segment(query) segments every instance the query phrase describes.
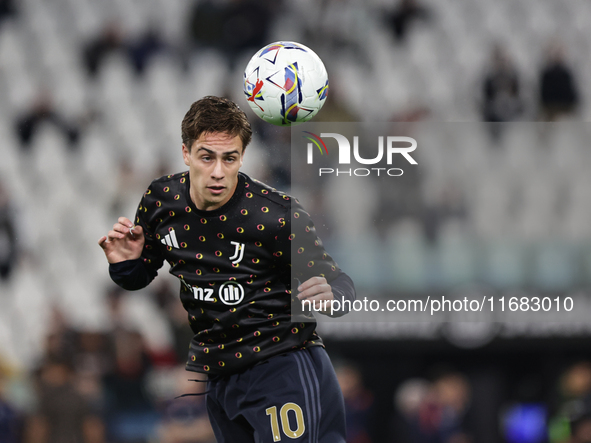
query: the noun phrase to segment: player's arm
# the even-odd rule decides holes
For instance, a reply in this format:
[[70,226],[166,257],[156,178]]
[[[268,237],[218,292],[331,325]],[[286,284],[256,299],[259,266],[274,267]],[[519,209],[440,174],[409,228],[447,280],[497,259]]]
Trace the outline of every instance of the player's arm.
[[144,245],[144,238],[142,226],[135,226],[130,220],[125,217],[119,217],[118,221],[114,224],[113,228],[107,235],[100,238],[98,242],[104,252],[108,262],[111,264],[137,259],[141,256]]
[[[341,307],[349,305],[342,302],[348,300],[352,303],[356,298],[356,294],[354,284],[351,278],[345,273],[341,271],[337,277],[329,283],[325,277],[315,276],[310,278],[297,287],[299,293],[297,297],[300,301],[306,299],[311,301],[316,306],[323,307],[322,300],[339,300]],[[346,314],[348,311],[344,309],[337,311],[331,311],[333,317],[339,317]]]
[[[337,264],[324,248],[321,241],[316,234],[314,224],[309,215],[297,202],[292,199],[292,208],[287,211],[284,224],[278,237],[277,250],[283,252],[280,256],[285,263],[291,265],[292,275],[301,282],[298,287],[298,299],[311,301],[316,308],[327,306],[325,313],[331,312],[331,304],[323,301],[337,300],[342,301],[347,300],[354,301],[356,296],[353,282],[348,275],[341,271]],[[342,316],[348,312],[344,310],[333,312],[332,316]]]
[[147,196],[151,195],[148,189],[140,203],[135,220],[135,224],[125,217],[120,217],[110,232],[99,240],[99,244],[103,249],[109,263],[109,272],[112,280],[121,287],[127,290],[136,290],[144,288],[156,277],[158,270],[163,265],[163,259],[154,241],[154,237],[144,219],[145,208],[153,203]]

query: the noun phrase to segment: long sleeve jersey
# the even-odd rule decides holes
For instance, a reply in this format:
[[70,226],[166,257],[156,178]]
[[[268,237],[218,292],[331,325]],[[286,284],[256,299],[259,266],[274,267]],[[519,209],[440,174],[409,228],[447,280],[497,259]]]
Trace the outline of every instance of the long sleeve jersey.
[[234,193],[230,200],[220,208],[209,211],[199,210],[190,199],[188,171],[153,180],[138,206],[135,223],[143,228],[146,239],[141,259],[110,265],[111,278],[123,288],[131,290],[139,289],[149,284],[165,261],[170,264],[170,273],[180,279],[180,299],[188,314],[189,323],[195,335],[190,345],[187,369],[214,375],[238,372],[277,354],[304,347],[322,345],[322,341],[315,331],[316,322],[291,322],[292,280],[303,282],[314,276],[324,276],[332,286],[335,298],[352,300],[355,295],[353,283],[326,251],[316,234],[313,222],[297,200],[241,173]]

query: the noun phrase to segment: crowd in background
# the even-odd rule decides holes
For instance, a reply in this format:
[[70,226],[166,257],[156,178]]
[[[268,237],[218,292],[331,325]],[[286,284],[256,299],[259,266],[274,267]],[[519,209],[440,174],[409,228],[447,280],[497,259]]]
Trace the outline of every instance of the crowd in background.
[[[130,314],[133,297],[101,279],[97,289],[106,307],[102,326],[95,331],[82,328],[59,303],[41,308],[46,312],[42,344],[26,354],[28,367],[13,363],[0,352],[0,443],[185,443],[214,442],[202,395],[174,398],[182,395],[204,393],[205,383],[186,379],[202,377],[184,372],[187,346],[192,334],[173,285],[168,280],[143,292],[168,338],[155,344],[146,337],[141,317]],[[115,59],[124,61],[141,96],[160,61],[178,66],[183,81],[178,96],[184,96],[188,105],[196,96],[186,88],[206,67],[211,54],[224,61],[215,75],[226,79],[243,68],[242,62],[277,35],[280,26],[301,37],[303,43],[326,55],[328,71],[354,61],[369,72],[383,70],[368,53],[372,48],[371,33],[364,34],[371,14],[379,17],[379,28],[393,54],[406,54],[416,43],[414,32],[440,26],[447,16],[433,2],[410,0],[364,4],[352,1],[322,0],[312,7],[317,14],[306,18],[306,11],[282,1],[240,0],[187,2],[178,36],[172,36],[160,27],[157,18],[130,30],[125,21],[109,16],[92,36],[70,43],[85,90],[100,90],[105,74]],[[136,167],[146,135],[127,130],[131,145],[139,145],[106,161],[101,156],[85,158],[85,148],[98,139],[96,133],[110,131],[111,116],[91,91],[81,108],[66,106],[51,86],[40,81],[26,88],[30,93],[19,95],[10,83],[1,87],[14,108],[2,110],[2,134],[16,141],[7,154],[22,171],[40,154],[48,130],[61,148],[57,149],[78,168],[84,161],[91,181],[107,163],[113,183],[104,220],[110,220],[134,208],[149,179],[170,172],[172,154],[158,156],[145,168]],[[482,61],[475,88],[460,79],[471,102],[462,118],[500,124],[486,124],[491,149],[503,148],[507,121],[581,121],[588,112],[583,76],[572,61],[573,49],[556,35],[540,36],[533,76],[522,73],[523,63],[503,35],[488,41],[478,60]],[[361,361],[338,360],[337,371],[346,402],[350,443],[377,443],[375,428],[390,429],[388,441],[406,443],[478,443],[479,435],[471,415],[472,381],[468,371],[433,364],[415,377],[398,380],[392,396],[393,417],[390,424],[375,423],[376,400]],[[563,361],[561,371],[544,390],[552,394],[545,400],[507,404],[505,411],[494,411],[500,419],[500,434],[506,443],[589,443],[591,439],[591,361]],[[11,291],[22,263],[36,267],[45,261],[33,239],[32,230],[44,220],[23,220],[25,197],[18,192],[19,180],[36,181],[40,192],[52,186],[33,174],[27,177],[0,169],[0,301],[7,307],[3,318],[9,320]],[[413,218],[427,244],[437,244],[445,220],[465,220],[471,216],[469,202],[462,187],[449,180],[427,201],[412,193],[383,190],[376,218],[376,231],[386,235],[392,224],[403,217]],[[335,76],[328,101],[317,121],[362,121],[377,114],[391,122],[446,121],[445,112],[426,97],[402,100],[366,115],[351,96],[367,93],[370,103],[376,94],[367,83],[346,84],[347,76]],[[260,149],[252,148],[253,168],[260,179],[286,191],[290,186],[289,131],[276,131],[249,113]],[[38,2],[0,0],[0,46],[5,26],[19,29]],[[244,107],[238,83],[220,89]],[[163,150],[180,143],[180,136],[166,143],[155,141]],[[161,113],[150,99],[132,98]],[[397,83],[401,77],[394,71],[381,74]],[[5,82],[4,70],[11,69],[0,60],[0,79]],[[106,265],[91,272],[106,274]],[[457,93],[457,85],[442,85]],[[388,95],[388,83],[379,94]],[[272,145],[273,155],[263,154]],[[69,277],[70,269],[59,269]]]

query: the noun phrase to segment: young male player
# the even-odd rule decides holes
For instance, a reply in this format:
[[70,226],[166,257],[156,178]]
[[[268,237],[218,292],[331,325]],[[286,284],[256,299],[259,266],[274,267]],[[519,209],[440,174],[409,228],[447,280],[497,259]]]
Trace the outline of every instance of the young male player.
[[[122,216],[110,232],[99,240],[108,260],[112,279],[126,290],[141,289],[150,283],[165,260],[170,264],[170,272],[181,280],[180,297],[195,335],[190,345],[187,370],[210,374],[207,401],[208,412],[218,442],[272,442],[283,441],[345,443],[344,403],[331,363],[315,330],[316,322],[293,323],[290,313],[292,290],[298,298],[314,301],[355,298],[354,284],[326,252],[316,234],[313,222],[295,199],[239,172],[252,131],[245,114],[230,100],[210,96],[193,103],[182,122],[182,154],[189,171],[154,180],[141,200],[134,223]],[[292,286],[292,277],[302,282]]]

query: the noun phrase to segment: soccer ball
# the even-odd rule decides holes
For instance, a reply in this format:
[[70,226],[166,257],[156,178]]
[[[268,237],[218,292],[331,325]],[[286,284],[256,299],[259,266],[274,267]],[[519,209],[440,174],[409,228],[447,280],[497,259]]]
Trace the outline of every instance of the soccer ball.
[[282,41],[267,45],[258,51],[251,59],[247,65],[244,74],[244,91],[248,104],[258,116],[267,122],[281,126],[309,121],[320,110],[326,100],[328,92],[328,76],[324,65],[319,57],[310,49],[302,44],[286,41]]

